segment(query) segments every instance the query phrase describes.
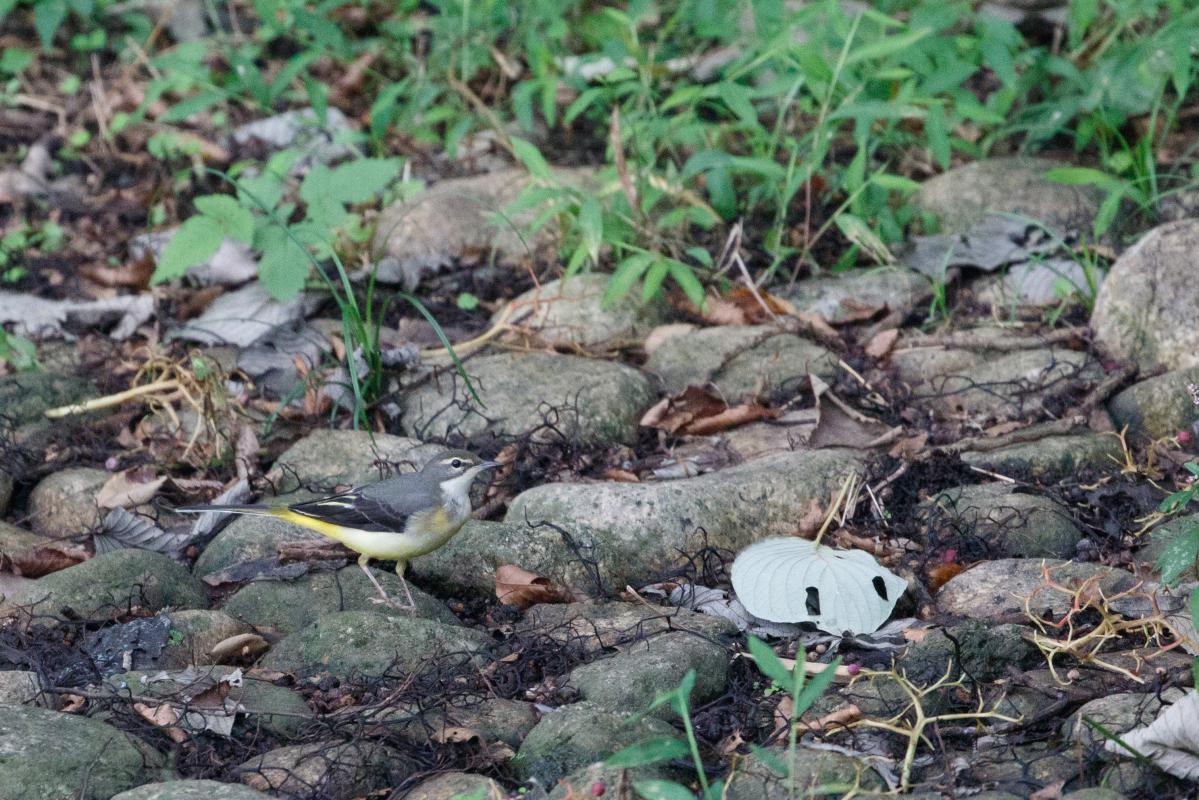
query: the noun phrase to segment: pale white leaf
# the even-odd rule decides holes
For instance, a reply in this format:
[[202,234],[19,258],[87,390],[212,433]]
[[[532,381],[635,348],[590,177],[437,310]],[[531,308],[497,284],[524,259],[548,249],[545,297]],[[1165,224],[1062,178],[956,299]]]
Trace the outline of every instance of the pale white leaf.
[[764,540],[748,547],[738,555],[732,567],[732,583],[736,594],[750,614],[769,621],[789,623],[810,622],[820,629],[835,634],[857,634],[874,632],[887,620],[896,602],[907,586],[906,581],[883,567],[868,553],[858,550],[840,551],[799,538],[788,537]]
[[[1151,760],[1154,764],[1166,772],[1184,780],[1199,780],[1199,693],[1193,690],[1177,702],[1163,709],[1155,721],[1147,726],[1130,731],[1120,737],[1123,742]],[[1109,740],[1105,744],[1106,749],[1119,755],[1130,756],[1128,750],[1116,741]]]

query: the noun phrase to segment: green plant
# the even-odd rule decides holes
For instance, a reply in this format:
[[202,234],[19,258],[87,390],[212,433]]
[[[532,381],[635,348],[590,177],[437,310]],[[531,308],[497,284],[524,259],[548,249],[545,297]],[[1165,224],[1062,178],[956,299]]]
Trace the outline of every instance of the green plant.
[[36,369],[38,365],[36,357],[36,347],[33,342],[23,337],[0,329],[0,364],[6,363],[18,371],[26,371]]
[[[716,800],[724,796],[725,785],[723,780],[709,781],[690,716],[690,697],[695,684],[695,670],[689,670],[676,688],[658,695],[645,713],[667,705],[678,715],[684,727],[685,741],[670,737],[653,738],[627,747],[604,760],[607,766],[625,768],[666,762],[689,757],[694,767],[701,799]],[[840,663],[839,657],[809,680],[805,669],[805,660],[802,646],[793,667],[789,670],[766,643],[752,636],[748,640],[748,648],[759,670],[773,682],[773,687],[788,694],[792,702],[788,733],[788,766],[794,762],[801,717],[830,684]],[[635,790],[646,800],[693,800],[694,792],[681,784],[666,780],[642,780],[634,783]],[[797,789],[796,778],[788,768],[786,773],[790,795],[794,797]],[[777,759],[759,748],[755,752],[770,766],[777,766]]]

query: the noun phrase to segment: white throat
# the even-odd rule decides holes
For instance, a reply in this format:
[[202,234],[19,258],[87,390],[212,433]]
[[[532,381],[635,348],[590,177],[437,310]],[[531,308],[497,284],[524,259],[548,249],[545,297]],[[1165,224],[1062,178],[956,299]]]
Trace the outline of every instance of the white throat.
[[457,477],[440,482],[440,486],[447,505],[455,517],[463,519],[469,515],[471,511],[470,489],[474,480],[483,467],[475,467]]

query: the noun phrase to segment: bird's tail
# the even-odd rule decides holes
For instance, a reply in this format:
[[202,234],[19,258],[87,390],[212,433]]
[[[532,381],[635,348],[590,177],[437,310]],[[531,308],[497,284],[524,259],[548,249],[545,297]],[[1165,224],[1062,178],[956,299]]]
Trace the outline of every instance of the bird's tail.
[[275,507],[263,505],[217,505],[202,504],[177,507],[175,511],[182,513],[201,513],[208,512],[225,513],[260,516],[280,516],[286,513],[287,509],[283,507]]

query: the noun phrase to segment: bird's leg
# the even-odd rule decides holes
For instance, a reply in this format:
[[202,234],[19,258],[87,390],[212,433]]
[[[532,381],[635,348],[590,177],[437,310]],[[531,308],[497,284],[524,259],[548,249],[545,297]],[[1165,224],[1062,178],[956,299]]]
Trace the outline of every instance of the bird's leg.
[[382,603],[395,607],[396,605],[377,580],[368,566],[370,558],[364,554],[358,560],[358,564],[369,580],[379,593],[380,598],[371,598],[371,602]]
[[396,573],[399,578],[405,593],[408,605],[406,610],[414,611],[416,607],[412,594],[403,574],[406,567],[406,561],[397,561],[396,568]]

